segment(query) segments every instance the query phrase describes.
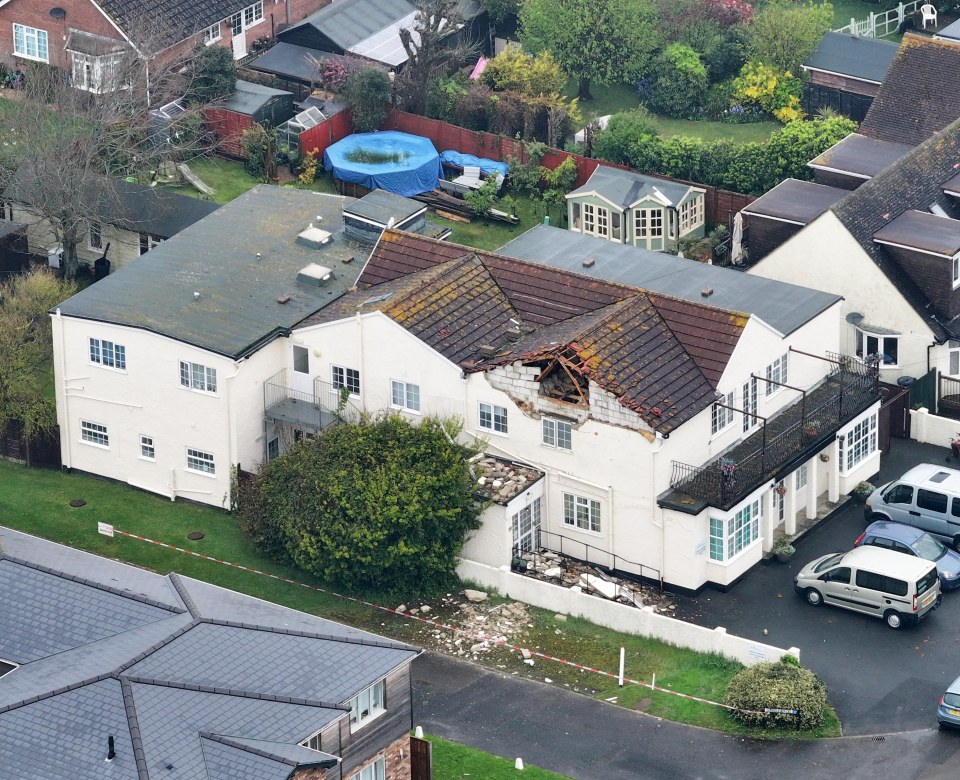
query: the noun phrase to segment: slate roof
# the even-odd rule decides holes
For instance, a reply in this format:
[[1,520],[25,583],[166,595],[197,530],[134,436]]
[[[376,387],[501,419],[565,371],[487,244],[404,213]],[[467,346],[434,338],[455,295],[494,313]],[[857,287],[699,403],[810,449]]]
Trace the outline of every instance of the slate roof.
[[785,180],[741,210],[743,214],[759,216],[799,225],[806,225],[848,194],[850,190],[790,178]]
[[292,92],[272,88],[251,82],[237,79],[236,84],[236,89],[233,95],[227,100],[217,105],[223,108],[244,115],[252,116],[275,98],[288,96],[292,98]]
[[146,26],[157,36],[157,42],[164,46],[171,46],[216,23],[223,20],[251,5],[250,0],[98,0],[98,4],[121,29],[128,33],[139,30]]
[[[839,296],[769,279],[765,279],[733,270],[614,242],[550,226],[538,225],[496,250],[504,255],[598,279],[661,293],[681,299],[754,315],[782,334],[788,335],[840,300]],[[704,297],[703,290],[713,290],[709,297]],[[583,261],[592,261],[592,265],[585,266]]]
[[[583,374],[615,395],[622,405],[636,412],[652,428],[666,434],[713,403],[713,392],[745,326],[747,315],[582,275],[388,229],[375,250],[360,278],[361,288],[300,324],[304,327],[351,316],[357,311],[379,310],[466,371],[480,371],[519,360],[537,360],[564,353],[577,355]],[[832,302],[837,297],[817,293]]]
[[803,68],[823,71],[877,84],[882,82],[887,71],[897,52],[898,47],[896,43],[879,39],[856,36],[832,31],[828,31],[803,63]]
[[928,211],[933,204],[939,206],[949,218],[960,219],[960,208],[955,199],[943,192],[943,184],[954,177],[960,167],[960,119],[942,131],[918,146],[893,165],[848,195],[831,209],[864,251],[886,275],[894,286],[932,329],[939,342],[960,335],[960,321],[950,321],[938,315],[937,310],[931,301],[884,247],[874,241],[874,235],[906,211],[913,209]]
[[[340,62],[346,68],[356,67],[359,61],[356,57],[339,55],[286,42],[280,41],[247,65],[251,69],[276,75],[280,77],[310,84],[316,80],[316,69],[311,58],[323,61]],[[331,112],[327,111],[327,106],[331,104],[339,107],[339,104],[327,100],[323,112],[329,116]]]
[[960,220],[941,217],[931,213],[912,210],[908,210],[889,222],[874,233],[874,240],[881,243],[910,248],[951,258],[960,251]]
[[[62,315],[118,324],[150,331],[236,359],[250,354],[353,287],[368,249],[342,235],[342,207],[352,199],[289,188],[259,185],[126,266],[59,305]],[[320,287],[297,282],[298,271],[313,262],[333,269],[333,279]],[[322,228],[334,234],[331,242],[320,248],[310,246],[296,237],[322,215]]]
[[[0,679],[0,774],[6,780],[146,780],[176,776],[185,780],[286,780],[296,768],[337,766],[337,756],[304,748],[299,744],[328,724],[348,716],[348,700],[392,670],[410,662],[419,651],[412,647],[177,575],[160,576],[0,527],[0,582],[9,596],[0,603],[0,657],[19,665]],[[115,736],[116,759],[106,764],[107,736]]]
[[838,142],[808,163],[810,168],[841,172],[863,179],[871,178],[884,170],[901,158],[913,148],[913,144],[892,142],[869,137],[854,132]]
[[960,44],[907,33],[904,37],[901,45],[871,106],[860,127],[860,133],[873,138],[914,145],[919,144],[960,117],[960,79],[956,78],[960,70]]
[[686,185],[633,172],[600,165],[595,170],[585,184],[567,194],[566,199],[572,199],[584,195],[594,193],[625,209],[644,197],[665,198],[673,205],[677,205],[690,190],[693,185]]

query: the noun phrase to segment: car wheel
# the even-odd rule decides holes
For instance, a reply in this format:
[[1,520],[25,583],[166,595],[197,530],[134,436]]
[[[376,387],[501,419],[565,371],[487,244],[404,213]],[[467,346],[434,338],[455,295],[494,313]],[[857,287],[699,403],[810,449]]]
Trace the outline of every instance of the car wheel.
[[808,588],[805,593],[805,597],[808,604],[817,607],[821,605],[823,600],[820,592],[813,588]]
[[897,630],[901,628],[903,623],[901,615],[897,612],[893,610],[890,610],[884,614],[884,619],[887,625],[892,629]]

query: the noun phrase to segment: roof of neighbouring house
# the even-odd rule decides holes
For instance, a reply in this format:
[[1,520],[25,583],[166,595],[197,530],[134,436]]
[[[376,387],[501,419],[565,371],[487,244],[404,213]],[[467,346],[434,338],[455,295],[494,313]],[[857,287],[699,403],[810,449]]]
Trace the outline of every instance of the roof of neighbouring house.
[[427,209],[424,203],[381,189],[372,191],[344,207],[344,214],[348,216],[354,216],[379,225],[386,226],[393,220],[395,224],[399,225]]
[[236,83],[236,90],[230,98],[216,105],[222,108],[244,115],[253,116],[261,109],[275,99],[285,97],[294,97],[290,91],[275,89],[258,84],[238,79]]
[[[347,239],[342,232],[342,208],[353,199],[290,188],[259,185],[126,266],[63,302],[58,308],[63,315],[144,329],[235,359],[248,355],[339,297],[354,285],[370,249]],[[298,272],[312,262],[333,270],[332,278],[319,286],[298,281]],[[315,222],[332,237],[320,247],[297,237]]]
[[355,68],[360,63],[371,66],[355,57],[334,54],[319,50],[280,41],[247,65],[251,69],[275,75],[281,78],[312,84],[317,81],[318,76],[317,67],[314,61],[327,62],[340,62],[346,69]]
[[811,168],[846,174],[863,179],[871,178],[890,166],[913,148],[912,144],[899,143],[872,138],[854,132],[833,145],[807,164]]
[[934,36],[937,39],[941,39],[951,41],[960,41],[960,18],[936,32]]
[[[618,397],[621,404],[637,413],[653,429],[667,433],[713,403],[713,392],[748,320],[747,315],[611,282],[394,230],[386,230],[360,278],[361,288],[301,323],[303,327],[353,316],[357,312],[380,311],[466,371],[481,371],[500,364],[569,352],[577,355],[582,374]],[[375,287],[363,286],[376,279]]]
[[802,226],[807,224],[848,194],[849,190],[790,178],[784,181],[742,209],[742,214],[763,217]]
[[960,44],[907,33],[903,40],[877,94],[860,127],[860,134],[878,139],[913,145],[919,144],[949,125],[960,116],[960,80],[956,77],[960,69]]
[[[334,768],[338,756],[305,748],[300,744],[326,726],[349,716],[349,700],[394,670],[412,661],[418,649],[177,574],[162,576],[0,527],[0,581],[7,597],[0,604],[0,656],[15,667],[0,676],[0,752],[5,780],[101,780],[105,777],[139,780],[176,775],[200,780],[286,780],[296,768]],[[108,736],[114,736],[116,756],[107,764]]]
[[[789,334],[840,300],[839,296],[670,255],[543,225],[537,225],[498,249],[499,254],[584,275],[661,293],[689,301],[753,314],[780,333]],[[705,290],[712,291],[707,298],[702,294]]]
[[688,193],[692,188],[696,191],[703,191],[691,185],[683,184],[651,176],[600,165],[595,170],[585,184],[565,195],[569,199],[591,194],[596,194],[622,208],[626,208],[644,198],[652,197],[665,205],[676,206]]
[[956,176],[960,160],[960,119],[918,146],[884,171],[862,185],[833,206],[831,210],[868,255],[887,276],[893,285],[931,328],[939,341],[960,336],[960,320],[940,315],[929,298],[889,252],[874,240],[874,236],[904,213],[911,210],[928,211],[935,206],[951,219],[960,219],[960,204],[943,190],[943,184]]
[[828,31],[803,63],[803,68],[823,71],[877,84],[881,83],[898,50],[898,44],[880,39],[864,37],[831,31]]
[[498,504],[505,505],[518,495],[529,488],[544,477],[545,473],[528,465],[493,455],[485,454],[472,462],[473,471],[478,474],[478,486],[474,492],[484,499]]
[[960,220],[943,217],[927,212],[908,210],[886,224],[873,234],[874,240],[880,243],[939,255],[950,258],[960,253]]

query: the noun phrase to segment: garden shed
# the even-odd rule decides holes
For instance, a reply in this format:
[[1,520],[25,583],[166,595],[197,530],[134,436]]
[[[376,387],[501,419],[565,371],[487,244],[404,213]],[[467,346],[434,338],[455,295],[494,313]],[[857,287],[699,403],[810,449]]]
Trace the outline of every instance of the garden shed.
[[344,205],[343,212],[344,232],[347,237],[368,245],[374,245],[384,230],[389,227],[415,233],[423,233],[426,226],[425,218],[427,207],[421,202],[380,189],[376,189],[356,200]]
[[268,127],[274,127],[285,122],[295,114],[292,92],[275,89],[244,80],[237,80],[235,94],[227,100],[204,108],[204,116],[207,122],[216,135],[222,151],[236,157],[242,157],[241,140],[243,132],[256,123]]

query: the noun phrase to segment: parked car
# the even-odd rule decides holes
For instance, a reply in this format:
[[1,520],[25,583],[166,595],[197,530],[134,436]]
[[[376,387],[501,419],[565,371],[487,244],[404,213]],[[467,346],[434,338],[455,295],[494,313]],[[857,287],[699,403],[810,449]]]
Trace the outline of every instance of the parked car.
[[908,471],[899,479],[881,486],[869,496],[865,503],[864,513],[867,521],[886,520],[914,526],[940,538],[960,550],[960,471],[932,464],[921,464]]
[[916,556],[935,563],[943,592],[960,588],[960,554],[948,548],[937,539],[929,534],[912,526],[880,520],[871,523],[855,542],[854,546],[870,545]]
[[960,727],[960,677],[952,682],[940,699],[938,704],[937,713],[937,717],[940,728],[949,727]]
[[918,557],[905,555],[870,545],[856,548],[850,551],[825,555],[813,560],[800,570],[794,580],[795,589],[812,607],[826,603],[882,618],[891,629],[900,629],[904,624],[916,623],[938,607],[940,602],[940,585],[935,564]]

